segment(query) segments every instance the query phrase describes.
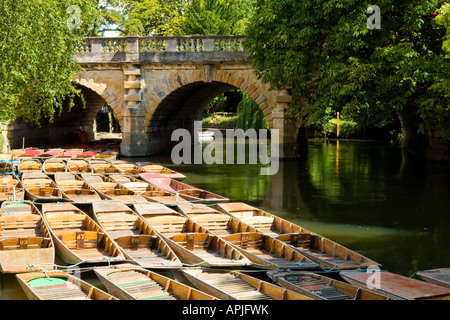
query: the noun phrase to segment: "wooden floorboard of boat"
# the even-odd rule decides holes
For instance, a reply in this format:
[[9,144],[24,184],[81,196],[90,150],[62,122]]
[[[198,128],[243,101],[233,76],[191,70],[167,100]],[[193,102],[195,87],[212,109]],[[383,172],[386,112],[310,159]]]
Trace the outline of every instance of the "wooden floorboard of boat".
[[244,281],[237,277],[233,278],[228,275],[223,275],[215,273],[209,274],[203,274],[196,276],[200,279],[206,283],[217,288],[238,299],[249,300],[273,300],[273,298],[268,295],[258,291],[252,286],[248,284]]
[[438,269],[426,270],[417,272],[417,276],[423,280],[431,283],[439,285],[445,287],[450,288],[450,268],[441,268],[443,269]]
[[288,279],[289,283],[304,289],[324,298],[328,300],[344,300],[353,299],[353,298],[335,287],[330,285],[326,282],[320,279],[310,278],[312,277],[306,277],[296,276]]
[[14,229],[10,230],[1,230],[1,233],[0,240],[13,237],[43,237],[42,233],[37,229]]
[[66,284],[65,286],[59,287],[52,286],[38,287],[34,287],[33,290],[38,294],[41,299],[46,300],[64,300],[85,299],[89,299],[84,291],[79,287],[75,285],[71,284]]
[[170,300],[177,300],[177,298],[168,292],[164,290],[163,286],[151,279],[147,277],[142,273],[130,270],[131,271],[117,272],[109,275],[107,278],[129,294],[132,295],[138,299],[147,299]]
[[208,262],[221,263],[230,263],[231,259],[224,257],[218,253],[216,252],[204,250],[196,250],[192,252],[195,254],[195,255]]
[[109,254],[102,250],[98,248],[91,248],[87,249],[73,249],[71,250],[74,254],[78,256],[84,260],[90,260],[101,259],[109,255]]
[[154,252],[144,248],[145,249],[131,250],[125,250],[126,253],[139,264],[145,266],[145,265],[162,266],[169,267],[172,265],[179,268],[179,262],[170,260],[162,257],[161,253]]
[[322,253],[316,250],[306,249],[301,248],[303,249],[302,250],[308,253],[312,256],[317,258],[329,264],[331,264],[337,266],[342,265],[340,266],[349,265],[351,268],[352,264],[355,268],[358,266],[358,262],[349,260],[345,260],[341,258],[328,255],[324,253]]

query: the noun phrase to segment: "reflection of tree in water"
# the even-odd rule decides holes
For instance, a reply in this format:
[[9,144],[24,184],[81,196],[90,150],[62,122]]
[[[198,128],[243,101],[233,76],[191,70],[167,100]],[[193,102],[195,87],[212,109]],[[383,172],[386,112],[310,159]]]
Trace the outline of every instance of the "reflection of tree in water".
[[335,241],[357,251],[361,251],[391,270],[407,275],[421,268],[429,268],[438,267],[449,263],[446,245],[450,240],[450,222],[448,218],[449,168],[443,165],[430,164],[404,157],[399,148],[375,142],[348,142],[340,141],[339,149],[335,141],[309,145],[308,155],[303,159],[281,162],[279,174],[272,177],[266,200],[254,205],[307,227],[314,225],[312,230],[329,237]]

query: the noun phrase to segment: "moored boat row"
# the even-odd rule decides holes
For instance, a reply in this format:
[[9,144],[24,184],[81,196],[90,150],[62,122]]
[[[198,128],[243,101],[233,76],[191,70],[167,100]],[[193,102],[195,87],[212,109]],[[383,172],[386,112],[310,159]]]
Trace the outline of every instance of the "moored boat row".
[[[232,272],[220,269],[221,265],[210,264],[205,267],[215,267],[215,270],[193,268],[189,264],[184,267],[171,265],[171,269],[180,268],[183,273],[200,292],[201,300],[208,299],[275,299],[263,290],[267,290],[278,299],[366,300],[409,299],[448,299],[450,295],[450,290],[431,284],[426,284],[421,281],[393,275],[385,272],[380,274],[384,282],[384,277],[388,276],[388,285],[382,284],[385,289],[389,288],[389,292],[369,290],[364,287],[365,281],[344,283],[316,273],[312,270],[308,272],[288,269],[284,271],[279,269],[267,271],[268,277],[278,285],[278,294],[268,288],[274,285],[245,274],[245,270]],[[148,229],[154,225],[153,240],[162,234],[171,235],[211,235],[207,229],[203,229],[185,214],[189,212],[184,205],[183,214],[160,204],[151,203],[134,205],[134,211],[121,202],[116,203],[101,201],[96,203],[95,216],[101,224],[105,231],[105,237],[112,237],[116,243],[126,244],[129,251],[138,250],[142,242],[139,236],[147,233],[131,228],[140,224],[142,229]],[[151,284],[149,280],[143,278],[135,283],[128,280],[137,275],[135,269],[143,270],[156,267],[138,263],[140,259],[135,259],[128,269],[120,264],[110,267],[109,272],[128,271],[119,275],[124,277],[117,284],[111,279],[101,279],[103,283],[109,280],[108,286],[118,286],[117,291],[128,289],[138,294],[121,298],[125,299],[141,299],[178,298],[177,294],[167,290],[162,293],[156,288],[146,290],[146,286]],[[45,203],[44,216],[65,209],[73,209],[74,205],[66,203],[59,204]],[[359,269],[339,272],[342,277],[366,277],[365,282],[370,274]],[[394,289],[406,291],[415,284],[416,296],[396,294]],[[195,204],[196,217],[203,217],[199,210],[202,205]],[[130,237],[123,241],[129,234],[137,236],[138,241],[133,241]],[[99,275],[98,270],[105,267],[94,265],[93,270]],[[170,238],[161,237],[160,241],[166,241]],[[113,289],[109,289],[110,294],[115,297]],[[193,292],[191,287],[191,295],[189,299],[194,299]],[[122,282],[130,285],[121,287]],[[130,214],[130,219],[122,216]],[[126,251],[125,247],[121,247],[122,252]],[[128,228],[124,226],[131,221]],[[137,286],[142,281],[143,286]],[[147,271],[147,277],[151,273]],[[53,209],[59,206],[58,210]],[[134,288],[134,283],[138,288]]]
[[[170,177],[142,171],[143,166],[120,161],[76,159],[52,157],[45,160],[29,157],[21,161],[20,179],[8,171],[15,168],[5,166],[2,184],[13,186],[15,201],[10,201],[11,196],[5,198],[0,215],[0,272],[16,274],[20,284],[30,299],[73,299],[218,300],[226,299],[249,300],[327,300],[450,299],[450,289],[443,286],[448,276],[446,269],[427,273],[418,273],[423,280],[410,279],[384,271],[380,272],[381,288],[368,288],[369,267],[382,267],[379,263],[281,217],[243,203],[227,203],[227,198],[183,183]],[[105,287],[105,292],[57,269],[55,258],[56,253],[68,265],[75,265],[92,270]],[[159,272],[168,270],[180,272],[189,285],[164,276]]]

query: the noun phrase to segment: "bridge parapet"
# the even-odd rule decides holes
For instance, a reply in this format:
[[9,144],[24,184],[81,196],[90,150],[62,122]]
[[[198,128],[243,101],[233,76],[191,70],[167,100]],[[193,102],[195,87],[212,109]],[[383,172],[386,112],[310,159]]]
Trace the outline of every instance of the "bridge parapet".
[[85,39],[76,49],[75,57],[80,64],[103,63],[121,63],[125,62],[138,63],[151,63],[156,62],[169,63],[192,62],[206,63],[235,62],[244,62],[247,57],[247,53],[244,49],[243,44],[245,40],[245,36],[239,36],[228,35],[224,36],[195,36],[145,37],[136,36],[118,37],[93,37]]

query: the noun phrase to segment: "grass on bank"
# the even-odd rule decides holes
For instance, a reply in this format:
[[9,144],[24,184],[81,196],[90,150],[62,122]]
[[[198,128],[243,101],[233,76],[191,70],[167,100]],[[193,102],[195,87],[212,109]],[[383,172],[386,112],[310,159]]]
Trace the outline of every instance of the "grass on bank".
[[235,127],[238,117],[237,115],[232,115],[208,114],[204,114],[202,117],[202,127],[205,128],[226,129],[235,129]]

